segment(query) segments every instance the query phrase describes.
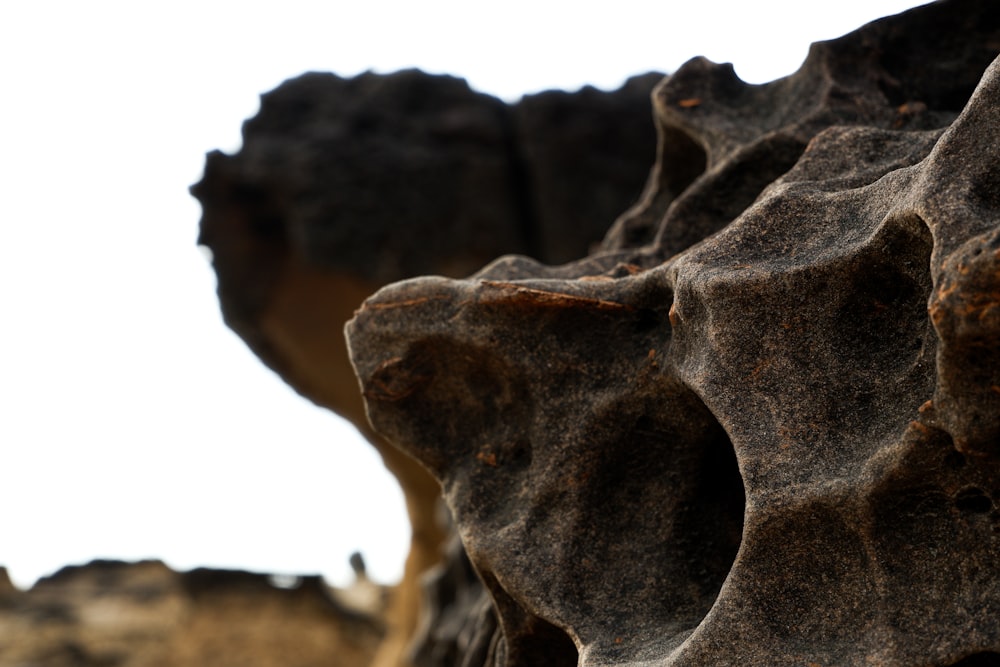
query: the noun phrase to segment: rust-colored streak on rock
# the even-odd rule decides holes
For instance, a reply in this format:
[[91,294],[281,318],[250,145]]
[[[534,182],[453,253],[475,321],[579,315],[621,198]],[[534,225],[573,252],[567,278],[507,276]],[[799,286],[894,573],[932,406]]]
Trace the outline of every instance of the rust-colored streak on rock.
[[488,280],[483,280],[482,285],[501,291],[499,295],[495,296],[487,292],[480,297],[483,302],[490,303],[497,303],[519,307],[532,308],[550,308],[557,309],[584,308],[602,311],[623,312],[634,310],[631,306],[617,302],[577,295],[543,290],[512,283]]
[[395,357],[381,363],[366,384],[363,394],[366,399],[377,401],[398,401],[411,395],[432,380],[434,375],[433,368],[419,359]]
[[358,312],[362,310],[386,310],[400,308],[410,308],[422,305],[432,301],[441,300],[445,300],[447,297],[420,297],[420,298],[397,301],[374,302],[370,301],[364,302]]

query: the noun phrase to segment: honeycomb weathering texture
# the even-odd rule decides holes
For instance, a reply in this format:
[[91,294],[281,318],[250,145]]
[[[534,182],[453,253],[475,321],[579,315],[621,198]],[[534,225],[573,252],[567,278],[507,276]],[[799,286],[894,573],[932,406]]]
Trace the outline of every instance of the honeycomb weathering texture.
[[467,665],[1000,665],[1000,62],[1000,5],[990,1],[946,0],[876,22],[840,39],[814,45],[799,73],[764,86],[744,85],[729,67],[695,59],[661,83],[653,97],[659,133],[659,158],[641,203],[617,220],[600,250],[582,260],[553,268],[522,257],[501,258],[465,281],[428,276],[390,285],[369,299],[347,327],[351,354],[375,429],[423,463],[441,483],[470,562],[488,590],[497,618],[479,614],[483,637],[453,651],[451,659]]

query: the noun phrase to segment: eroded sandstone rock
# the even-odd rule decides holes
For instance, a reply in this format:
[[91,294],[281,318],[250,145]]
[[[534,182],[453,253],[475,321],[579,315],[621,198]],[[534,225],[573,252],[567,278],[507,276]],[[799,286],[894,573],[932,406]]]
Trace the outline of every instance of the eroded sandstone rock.
[[350,419],[370,439],[402,486],[413,531],[410,555],[389,614],[389,636],[374,664],[394,667],[403,659],[421,607],[419,576],[440,560],[444,530],[438,519],[439,485],[423,467],[375,434],[369,426],[342,335],[343,326],[364,299],[385,283],[425,273],[463,277],[500,254],[518,251],[555,264],[581,257],[603,236],[609,220],[636,200],[654,157],[655,135],[648,103],[650,90],[662,76],[652,74],[630,80],[621,90],[609,93],[587,88],[576,93],[542,93],[510,105],[470,90],[463,80],[408,71],[385,76],[366,74],[347,81],[331,74],[307,74],[262,97],[260,113],[244,125],[244,144],[238,155],[209,154],[203,180],[192,189],[203,205],[200,242],[211,248],[226,321],[264,361],[304,396]]
[[422,277],[387,287],[368,300],[347,328],[351,352],[375,429],[420,460],[440,481],[471,563],[489,591],[497,617],[477,620],[493,637],[470,646],[479,665],[1000,665],[1000,61],[1000,5],[982,0],[946,0],[868,25],[836,41],[816,44],[799,73],[765,86],[747,86],[727,67],[696,58],[662,83],[654,95],[660,154],[642,202],[620,218],[596,254],[555,268],[519,256],[500,259],[467,280]]
[[209,568],[177,573],[158,561],[137,562],[96,561],[84,566],[68,567],[38,583],[29,590],[0,595],[0,665],[7,667],[182,667],[209,665],[237,667],[282,667],[357,666],[370,664],[384,631],[375,617],[355,612],[338,603],[336,594],[318,576],[290,578],[279,586],[267,575]]

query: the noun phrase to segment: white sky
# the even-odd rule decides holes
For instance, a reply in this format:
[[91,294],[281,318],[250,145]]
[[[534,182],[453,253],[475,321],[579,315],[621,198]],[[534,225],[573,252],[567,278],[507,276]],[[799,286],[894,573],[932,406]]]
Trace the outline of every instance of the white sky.
[[373,450],[345,423],[299,398],[259,362],[220,321],[212,272],[195,245],[200,210],[186,188],[199,179],[206,151],[239,149],[241,122],[257,112],[259,94],[306,70],[331,71],[344,75],[411,67],[463,76],[476,88],[510,100],[545,88],[616,87],[631,73],[673,70],[695,54],[734,64],[743,79],[760,83],[795,71],[812,41],[836,37],[870,20],[922,3],[916,0],[839,0],[835,2],[690,0],[683,2],[420,1],[142,2],[5,0],[0,7],[0,365],[0,562],[22,586],[62,566],[98,558],[160,558],[179,570],[204,565],[286,573],[323,573],[336,584],[349,582],[348,553],[360,548],[374,577],[387,581],[399,576],[408,538],[401,497]]

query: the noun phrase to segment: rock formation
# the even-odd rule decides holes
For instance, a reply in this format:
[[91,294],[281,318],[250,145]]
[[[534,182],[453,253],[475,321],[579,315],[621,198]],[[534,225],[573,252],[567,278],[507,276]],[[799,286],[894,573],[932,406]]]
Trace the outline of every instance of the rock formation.
[[462,552],[437,577],[439,634],[424,632],[423,665],[887,665],[1000,665],[1000,60],[1000,5],[990,0],[945,0],[873,23],[837,40],[816,44],[798,73],[763,86],[746,85],[727,66],[695,58],[659,85],[653,95],[659,156],[641,203],[619,218],[598,250],[586,258],[556,268],[519,255],[501,258],[465,280],[425,276],[386,287],[367,300],[347,328],[351,353],[374,429],[424,464],[442,486],[469,561],[490,594],[489,613],[474,596],[460,594]]
[[411,552],[388,616],[389,634],[376,665],[395,666],[404,654],[421,609],[419,576],[441,559],[440,486],[421,466],[370,429],[342,336],[343,326],[363,299],[385,283],[427,273],[462,277],[502,253],[519,252],[554,264],[581,257],[603,236],[609,220],[637,200],[655,154],[655,133],[649,107],[649,92],[662,75],[637,76],[613,94],[588,88],[574,93],[552,92],[527,97],[513,106],[470,90],[463,80],[408,71],[386,76],[368,74],[346,80],[330,74],[306,74],[263,96],[259,114],[244,125],[242,150],[236,155],[209,154],[203,180],[192,189],[204,207],[200,241],[212,250],[223,312],[227,322],[264,361],[304,396],[349,418],[376,447],[402,486],[413,530]]
[[357,613],[337,603],[336,594],[317,577],[292,578],[278,587],[269,576],[238,571],[201,569],[179,574],[157,561],[133,563],[99,560],[85,566],[67,567],[28,590],[0,589],[0,667],[188,667],[206,665],[221,667],[354,667],[370,664],[383,635],[383,627],[371,616]]

